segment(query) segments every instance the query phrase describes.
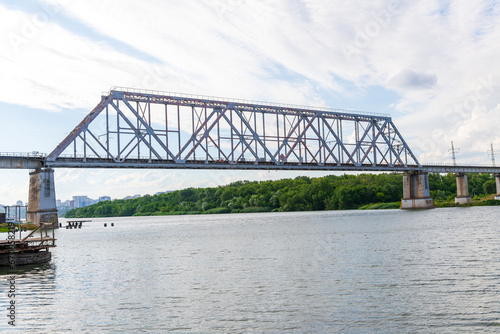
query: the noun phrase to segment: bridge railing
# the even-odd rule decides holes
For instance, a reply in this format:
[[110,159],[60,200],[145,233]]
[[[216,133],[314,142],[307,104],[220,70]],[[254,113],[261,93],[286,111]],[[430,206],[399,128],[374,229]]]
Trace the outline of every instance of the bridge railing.
[[451,163],[423,163],[422,166],[425,167],[481,167],[492,168],[496,168],[499,166],[494,166],[490,164],[470,164],[472,163],[464,164],[459,164],[455,165]]
[[42,153],[35,151],[31,152],[0,152],[0,156],[5,157],[11,157],[30,158],[46,158],[47,156],[47,154],[46,153]]

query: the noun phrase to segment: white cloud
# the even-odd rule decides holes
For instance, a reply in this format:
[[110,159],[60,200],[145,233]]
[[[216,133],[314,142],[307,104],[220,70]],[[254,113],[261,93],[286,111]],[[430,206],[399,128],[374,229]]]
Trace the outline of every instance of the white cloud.
[[436,84],[437,79],[435,75],[423,73],[418,73],[412,70],[405,69],[403,70],[390,80],[392,84],[396,90],[403,89],[428,89],[433,88]]
[[[52,22],[48,22],[38,28],[37,32],[32,38],[24,40],[17,48],[4,39],[11,34],[22,36],[22,30],[8,30],[10,22],[2,21],[2,30],[8,32],[2,41],[2,48],[4,57],[0,58],[0,64],[2,68],[2,80],[0,80],[0,101],[37,108],[59,111],[64,109],[87,108],[97,104],[99,95],[102,89],[111,86],[113,82],[128,85],[135,81],[140,71],[141,62],[112,50],[105,46],[74,35]],[[14,18],[15,22],[30,22],[32,15],[8,10],[0,6],[0,13],[1,17]]]

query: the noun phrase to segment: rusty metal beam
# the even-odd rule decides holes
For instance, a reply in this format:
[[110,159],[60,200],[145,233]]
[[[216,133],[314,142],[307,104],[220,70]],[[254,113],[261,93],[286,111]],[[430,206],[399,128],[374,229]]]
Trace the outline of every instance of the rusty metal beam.
[[37,169],[42,167],[44,163],[44,158],[26,157],[18,157],[0,156],[0,169]]

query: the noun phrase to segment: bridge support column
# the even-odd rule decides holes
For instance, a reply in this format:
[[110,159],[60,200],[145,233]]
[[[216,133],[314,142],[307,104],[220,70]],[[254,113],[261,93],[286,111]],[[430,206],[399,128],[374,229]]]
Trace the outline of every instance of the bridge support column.
[[471,198],[468,191],[468,183],[467,174],[465,173],[457,173],[456,176],[457,192],[457,196],[455,199],[455,203],[461,205],[466,205],[471,204]]
[[496,200],[500,200],[500,174],[496,174],[495,176],[496,180],[496,185],[497,195],[495,197]]
[[427,209],[434,208],[434,202],[430,195],[429,183],[428,178],[428,173],[412,172],[408,173],[403,173],[403,198],[401,201],[401,209]]
[[37,169],[33,172],[30,173],[29,193],[29,197],[27,213],[27,221],[35,224],[46,223],[52,223],[55,229],[58,227],[58,219],[55,193],[54,170],[49,168],[45,169]]

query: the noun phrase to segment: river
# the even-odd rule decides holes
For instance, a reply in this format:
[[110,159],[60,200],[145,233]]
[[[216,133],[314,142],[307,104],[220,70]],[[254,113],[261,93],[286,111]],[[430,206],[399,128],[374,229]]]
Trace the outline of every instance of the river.
[[[341,211],[119,218],[99,218],[83,224],[82,229],[56,230],[57,246],[53,251],[53,259],[49,264],[17,269],[15,273],[16,298],[8,297],[10,272],[0,270],[0,331],[35,333],[119,333],[461,333],[498,333],[500,329],[500,207],[474,207],[470,208],[448,208],[420,211],[383,210],[377,211]],[[8,324],[8,303],[15,299],[15,327]]]

